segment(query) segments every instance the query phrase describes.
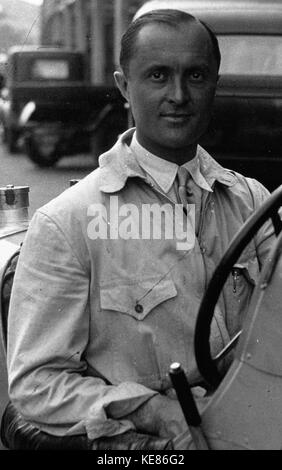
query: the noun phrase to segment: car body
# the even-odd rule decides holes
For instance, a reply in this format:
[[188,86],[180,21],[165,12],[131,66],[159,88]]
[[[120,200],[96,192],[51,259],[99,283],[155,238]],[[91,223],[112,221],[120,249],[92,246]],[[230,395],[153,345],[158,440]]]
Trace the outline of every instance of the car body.
[[137,12],[135,18],[153,9],[168,8],[180,9],[192,14],[207,24],[217,35],[222,56],[220,75],[214,108],[213,118],[208,132],[201,141],[207,150],[215,151],[218,159],[231,168],[249,176],[253,176],[260,180],[271,190],[281,184],[282,162],[280,151],[282,143],[282,3],[278,1],[227,1],[172,0],[168,1],[154,0],[144,4]]

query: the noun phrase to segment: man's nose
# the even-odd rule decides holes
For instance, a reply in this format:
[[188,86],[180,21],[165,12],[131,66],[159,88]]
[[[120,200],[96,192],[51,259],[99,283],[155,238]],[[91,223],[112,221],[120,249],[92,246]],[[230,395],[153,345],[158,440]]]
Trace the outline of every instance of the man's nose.
[[171,81],[169,89],[168,97],[169,101],[174,103],[180,105],[187,102],[190,98],[190,94],[187,85],[183,79],[182,77],[176,77]]

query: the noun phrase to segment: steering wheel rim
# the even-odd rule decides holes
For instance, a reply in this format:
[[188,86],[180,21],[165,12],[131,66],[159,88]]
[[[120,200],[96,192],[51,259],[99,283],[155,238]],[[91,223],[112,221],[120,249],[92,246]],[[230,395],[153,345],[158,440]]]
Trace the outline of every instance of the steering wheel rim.
[[215,389],[218,386],[222,378],[219,372],[215,361],[212,357],[209,339],[210,338],[211,324],[216,304],[223,287],[235,263],[245,248],[257,232],[267,220],[271,218],[276,236],[282,231],[282,222],[278,213],[279,208],[282,204],[282,184],[270,196],[264,203],[244,224],[238,233],[234,237],[220,262],[216,268],[205,293],[200,306],[196,322],[194,341],[194,348],[196,361],[198,369],[205,382]]

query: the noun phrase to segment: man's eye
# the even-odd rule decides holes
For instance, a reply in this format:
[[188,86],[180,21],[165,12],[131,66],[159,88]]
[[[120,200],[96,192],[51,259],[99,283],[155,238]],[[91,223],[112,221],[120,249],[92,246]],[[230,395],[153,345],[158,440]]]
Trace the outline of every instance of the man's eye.
[[201,72],[195,71],[190,74],[191,81],[192,80],[197,82],[198,81],[203,81],[204,77],[204,74]]
[[165,79],[165,74],[162,72],[160,71],[156,71],[151,74],[151,78],[156,81],[161,81]]

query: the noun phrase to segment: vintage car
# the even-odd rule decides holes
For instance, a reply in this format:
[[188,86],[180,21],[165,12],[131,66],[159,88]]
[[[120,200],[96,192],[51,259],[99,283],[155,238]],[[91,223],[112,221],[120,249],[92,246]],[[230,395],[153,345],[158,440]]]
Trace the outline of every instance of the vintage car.
[[200,0],[154,0],[145,3],[134,16],[137,17],[153,9],[172,8],[183,10],[194,15],[205,22],[217,35],[222,57],[219,81],[213,116],[209,131],[201,141],[207,150],[211,150],[224,165],[246,175],[255,177],[266,185],[271,190],[281,184],[282,166],[281,149],[282,139],[282,3],[278,0],[263,1],[253,0],[238,1],[230,0],[220,1]]
[[[281,364],[282,350],[281,333],[282,329],[281,302],[282,256],[282,222],[281,218],[282,198],[282,184],[245,223],[234,237],[222,259],[215,270],[202,300],[198,313],[194,340],[195,358],[202,378],[199,384],[213,391],[212,397],[200,414],[185,375],[179,363],[173,363],[168,371],[187,422],[187,429],[192,437],[192,448],[199,450],[257,450],[282,449],[282,369]],[[241,330],[232,338],[230,342],[216,357],[212,357],[209,340],[213,315],[221,291],[234,265],[246,247],[260,228],[271,217],[275,235],[270,256],[262,268],[259,279],[253,292],[248,311]],[[0,319],[3,347],[6,351],[9,305],[10,295],[20,247],[28,227],[29,187],[9,185],[0,189]],[[3,414],[1,425],[1,439],[5,448],[16,450],[26,449],[33,450],[90,450],[87,435],[57,437],[51,436],[30,425],[16,411],[9,402]],[[233,361],[224,377],[218,364],[236,347]],[[187,450],[187,432],[174,439],[174,450]]]
[[63,156],[92,151],[92,145],[96,145],[98,152],[102,152],[106,146],[111,146],[120,132],[126,128],[127,120],[127,115],[122,97],[114,87],[92,86],[87,78],[87,71],[85,67],[83,53],[57,48],[35,47],[13,47],[8,53],[8,75],[6,85],[1,93],[0,112],[4,138],[11,153],[16,151],[20,136],[24,142],[24,148],[29,157],[39,166],[52,166]]

